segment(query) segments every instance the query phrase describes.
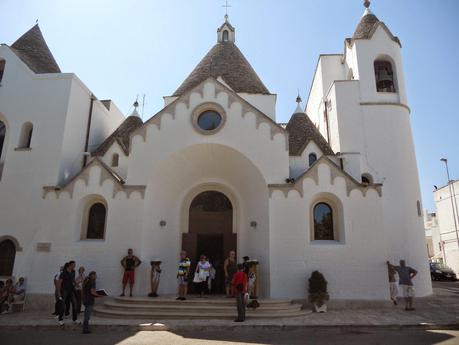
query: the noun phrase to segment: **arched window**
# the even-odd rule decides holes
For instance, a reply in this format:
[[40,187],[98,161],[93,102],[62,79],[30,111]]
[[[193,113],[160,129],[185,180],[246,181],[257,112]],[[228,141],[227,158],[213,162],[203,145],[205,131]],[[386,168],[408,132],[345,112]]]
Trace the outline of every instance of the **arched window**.
[[24,123],[21,130],[19,142],[18,147],[22,149],[31,147],[31,143],[33,131],[33,125],[29,122],[25,122],[27,123]]
[[362,184],[366,184],[368,185],[373,184],[373,179],[371,175],[366,173],[364,174],[362,174],[361,179]]
[[392,65],[389,61],[377,60],[374,63],[374,68],[376,84],[377,92],[389,92],[393,93],[396,92],[395,87],[395,80]]
[[119,163],[119,156],[116,152],[114,155],[113,153],[111,165],[113,167],[118,167]]
[[6,128],[5,124],[1,121],[0,122],[0,163],[1,161],[3,149],[4,144],[6,135]]
[[228,42],[229,38],[229,34],[227,30],[224,30],[223,33],[223,42]]
[[0,83],[2,82],[3,74],[4,74],[5,66],[6,63],[4,59],[0,59]]
[[313,209],[314,225],[314,240],[334,240],[334,233],[333,212],[331,206],[324,202],[320,202],[315,205]]
[[317,160],[317,155],[314,153],[310,153],[308,159],[309,157],[309,166],[312,166]]
[[97,202],[92,205],[89,209],[87,222],[87,226],[86,239],[104,239],[106,220],[106,208],[104,204]]
[[6,239],[0,243],[0,276],[11,276],[13,272],[14,262],[15,261],[16,249],[15,245],[12,240]]

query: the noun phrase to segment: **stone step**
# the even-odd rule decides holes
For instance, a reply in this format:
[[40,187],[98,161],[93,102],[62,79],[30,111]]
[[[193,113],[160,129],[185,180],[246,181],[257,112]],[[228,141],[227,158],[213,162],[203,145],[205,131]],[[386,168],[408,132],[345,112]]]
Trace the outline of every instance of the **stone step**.
[[[141,305],[150,304],[168,304],[185,306],[190,305],[200,305],[204,304],[209,305],[220,305],[235,306],[235,299],[225,298],[203,298],[191,297],[184,301],[178,301],[173,297],[161,297],[157,298],[139,297],[113,297],[112,299],[118,303],[123,304],[123,303],[130,304],[143,304]],[[262,299],[257,300],[261,305],[266,306],[289,306],[293,303],[289,300],[280,300]]]
[[[104,304],[105,309],[120,310],[130,310],[137,311],[141,310],[146,311],[172,311],[177,310],[200,312],[221,312],[230,311],[235,309],[235,305],[234,300],[231,305],[221,304],[211,304],[203,303],[199,304],[195,303],[186,304],[176,303],[151,303],[147,304],[133,303],[118,303],[117,301],[107,300]],[[278,305],[267,305],[261,304],[257,311],[262,312],[284,312],[301,310],[301,305],[296,304]]]
[[[176,319],[234,319],[237,314],[236,307],[232,311],[216,312],[197,312],[181,310],[173,311],[154,311],[118,310],[106,309],[103,305],[94,307],[95,315],[111,318],[132,319],[153,320]],[[279,318],[286,318],[301,317],[306,315],[306,312],[302,310],[296,311],[289,311],[277,312],[279,311],[266,312],[248,310],[246,314],[247,318],[258,318],[262,319]]]

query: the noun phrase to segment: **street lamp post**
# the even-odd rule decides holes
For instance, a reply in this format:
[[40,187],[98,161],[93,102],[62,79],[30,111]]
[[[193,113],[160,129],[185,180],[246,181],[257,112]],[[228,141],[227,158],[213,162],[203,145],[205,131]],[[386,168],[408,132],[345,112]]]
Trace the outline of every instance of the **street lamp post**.
[[456,204],[456,208],[455,205],[455,190],[454,185],[451,181],[449,173],[448,162],[449,161],[445,158],[441,158],[441,161],[445,163],[446,170],[447,174],[449,190],[450,190],[451,203],[453,214],[455,229],[456,238],[458,247],[459,249],[459,236],[458,232],[457,215],[456,217],[457,211],[457,201]]

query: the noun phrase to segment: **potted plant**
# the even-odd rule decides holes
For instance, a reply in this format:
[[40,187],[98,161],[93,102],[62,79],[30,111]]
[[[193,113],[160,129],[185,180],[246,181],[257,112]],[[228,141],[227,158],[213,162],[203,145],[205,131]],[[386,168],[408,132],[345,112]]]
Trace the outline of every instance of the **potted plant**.
[[322,274],[318,271],[314,271],[309,279],[309,285],[308,290],[309,298],[309,302],[313,304],[316,312],[326,312],[327,308],[326,301],[329,300],[329,295],[327,289],[327,282]]

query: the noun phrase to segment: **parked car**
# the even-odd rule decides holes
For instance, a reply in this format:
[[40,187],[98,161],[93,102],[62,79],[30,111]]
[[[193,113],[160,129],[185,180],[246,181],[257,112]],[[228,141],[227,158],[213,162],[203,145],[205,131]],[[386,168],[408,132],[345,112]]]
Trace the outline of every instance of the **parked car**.
[[430,267],[431,277],[432,280],[449,280],[456,281],[457,277],[455,273],[452,269],[445,265],[441,263],[430,263]]

